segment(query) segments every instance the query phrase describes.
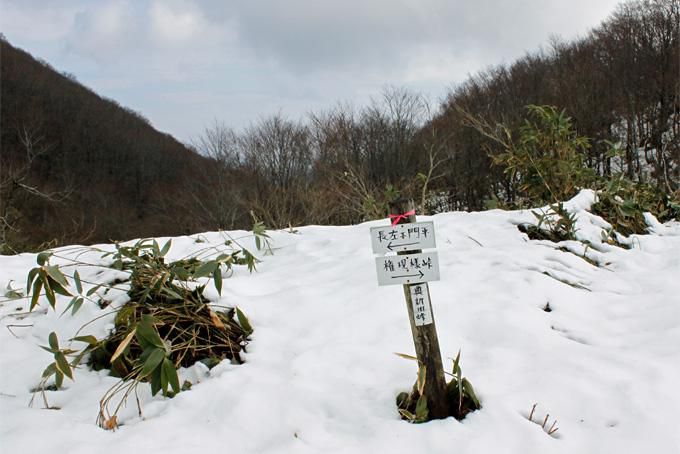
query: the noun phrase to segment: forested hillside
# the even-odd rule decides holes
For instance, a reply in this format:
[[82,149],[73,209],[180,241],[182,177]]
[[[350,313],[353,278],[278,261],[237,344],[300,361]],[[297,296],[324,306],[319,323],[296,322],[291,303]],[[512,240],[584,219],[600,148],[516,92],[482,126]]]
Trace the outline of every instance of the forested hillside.
[[477,210],[496,205],[521,206],[521,172],[508,172],[508,166],[497,165],[499,156],[522,143],[528,105],[550,105],[563,114],[557,119],[588,141],[579,149],[585,168],[603,179],[620,174],[631,184],[639,182],[680,199],[680,4],[673,0],[639,0],[622,3],[606,21],[586,35],[568,43],[557,38],[516,61],[480,72],[452,89],[440,105],[434,106],[417,93],[390,86],[364,107],[340,104],[297,121],[280,114],[261,118],[239,132],[216,121],[190,147],[154,130],[141,115],[98,96],[71,78],[2,41],[2,152],[0,216],[4,241],[19,249],[52,241],[56,243],[89,242],[251,226],[253,216],[272,227],[307,224],[348,224],[386,216],[387,202],[398,194],[414,199],[422,214],[453,210]]
[[[515,188],[507,178],[491,170],[489,156],[480,150],[495,152],[502,147],[470,128],[465,113],[482,118],[492,127],[501,123],[516,131],[526,115],[526,104],[555,105],[574,119],[579,134],[591,138],[587,164],[601,176],[621,171],[631,179],[650,182],[669,192],[680,189],[680,3],[674,0],[625,2],[600,26],[584,37],[569,43],[554,38],[544,50],[530,53],[512,64],[498,66],[479,73],[452,91],[436,121],[441,129],[452,132],[448,145],[456,159],[446,186],[453,201],[470,208],[481,208],[490,191],[501,198],[513,199]],[[610,153],[613,145],[618,145],[622,155],[620,160]]]
[[191,184],[209,170],[208,160],[191,151],[169,135],[156,131],[144,117],[94,93],[67,74],[60,74],[46,62],[39,61],[1,39],[1,104],[0,217],[4,242],[19,248],[35,247],[47,242],[58,243],[89,242],[125,239],[136,236],[184,233],[198,228],[194,218],[186,211],[199,188],[190,189]]
[[[624,2],[598,27],[579,39],[567,43],[556,38],[541,48],[508,65],[500,65],[481,72],[452,89],[440,106],[429,105],[419,94],[391,86],[364,108],[340,104],[326,111],[313,113],[303,122],[294,122],[281,115],[266,118],[240,133],[218,123],[207,130],[198,148],[218,159],[226,175],[242,175],[224,182],[232,189],[223,192],[233,194],[237,186],[244,207],[229,205],[235,219],[252,209],[270,225],[282,227],[294,224],[343,224],[384,217],[388,200],[399,193],[415,200],[420,212],[429,213],[451,210],[477,210],[496,205],[518,206],[522,172],[508,172],[507,166],[493,164],[494,158],[522,144],[522,128],[530,114],[528,105],[554,105],[562,130],[572,129],[585,142],[578,152],[586,169],[603,182],[618,174],[626,178],[628,186],[639,183],[679,199],[680,177],[680,4],[672,0]],[[555,143],[545,143],[537,153],[549,156]]]

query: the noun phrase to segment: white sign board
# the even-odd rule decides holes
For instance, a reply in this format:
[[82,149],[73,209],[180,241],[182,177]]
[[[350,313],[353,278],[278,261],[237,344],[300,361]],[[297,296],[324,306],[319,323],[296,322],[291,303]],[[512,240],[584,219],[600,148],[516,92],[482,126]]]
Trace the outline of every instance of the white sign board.
[[414,320],[416,326],[422,326],[432,324],[433,320],[427,284],[423,283],[409,286],[409,291],[410,291],[413,310]]
[[376,258],[376,266],[379,285],[412,284],[438,280],[440,279],[438,256],[436,252],[420,253],[379,257]]
[[391,226],[386,226],[374,227],[370,229],[373,252],[377,254],[384,254],[390,252],[412,251],[418,249],[427,249],[436,247],[435,241],[434,226],[434,222],[418,222]]

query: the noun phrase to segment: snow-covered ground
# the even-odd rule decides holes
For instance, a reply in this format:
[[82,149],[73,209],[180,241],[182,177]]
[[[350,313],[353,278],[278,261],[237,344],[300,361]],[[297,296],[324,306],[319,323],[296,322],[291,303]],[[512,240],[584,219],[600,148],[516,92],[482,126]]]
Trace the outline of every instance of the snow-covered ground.
[[[0,450],[4,453],[213,453],[396,453],[680,453],[680,223],[655,224],[651,234],[633,237],[630,251],[600,243],[602,220],[584,211],[593,195],[586,191],[568,204],[578,215],[578,235],[594,243],[585,252],[600,268],[559,246],[583,254],[582,243],[557,244],[530,240],[515,225],[536,220],[529,212],[448,213],[418,219],[434,220],[442,279],[429,284],[445,367],[461,348],[463,373],[473,384],[484,408],[459,422],[452,418],[415,425],[400,420],[395,407],[395,395],[413,386],[417,365],[392,353],[414,353],[402,286],[378,287],[368,227],[387,224],[387,220],[346,227],[304,227],[297,230],[271,232],[275,255],[264,257],[255,274],[240,268],[225,282],[220,304],[240,306],[255,328],[244,365],[221,364],[209,371],[198,366],[181,373],[198,384],[173,398],[151,397],[146,385],[140,386],[143,417],[138,417],[134,398],[120,414],[118,431],[104,431],[95,425],[99,399],[116,380],[105,373],[79,369],[73,381],[65,380],[66,390],[46,393],[50,404],[61,409],[44,410],[39,396],[31,409],[27,403],[52,355],[39,348],[52,330],[65,340],[72,336],[79,326],[102,311],[88,302],[75,317],[48,308],[46,301],[24,318],[10,315],[28,310],[27,300],[4,302],[0,307]],[[34,253],[0,258],[0,290],[12,279],[19,288],[36,259]],[[208,243],[224,242],[220,232],[174,238],[169,259],[182,257]],[[109,315],[84,331],[101,337],[112,320]],[[559,430],[550,436],[539,426],[549,412],[548,426],[556,419]],[[97,280],[93,270],[83,267],[78,270],[85,280]],[[537,408],[530,423],[527,416],[535,403]],[[87,254],[79,259],[96,260],[96,254]],[[67,248],[61,253],[74,256],[77,251]]]

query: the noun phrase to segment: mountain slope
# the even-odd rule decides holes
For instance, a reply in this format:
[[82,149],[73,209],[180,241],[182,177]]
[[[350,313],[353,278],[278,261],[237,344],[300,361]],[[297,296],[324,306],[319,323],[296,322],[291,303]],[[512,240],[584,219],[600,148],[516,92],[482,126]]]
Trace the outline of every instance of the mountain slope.
[[50,202],[27,191],[15,191],[10,197],[5,187],[0,195],[0,213],[13,213],[15,231],[12,240],[18,246],[35,246],[54,239],[59,244],[66,243],[117,240],[153,234],[177,234],[195,230],[199,226],[187,210],[195,194],[201,191],[194,181],[210,171],[210,161],[195,153],[169,135],[157,131],[139,114],[101,97],[76,81],[69,75],[60,74],[44,62],[0,39],[1,97],[0,110],[2,156],[0,162],[0,181],[8,182],[27,164],[29,148],[35,155],[25,184],[47,194],[54,193],[58,202]]

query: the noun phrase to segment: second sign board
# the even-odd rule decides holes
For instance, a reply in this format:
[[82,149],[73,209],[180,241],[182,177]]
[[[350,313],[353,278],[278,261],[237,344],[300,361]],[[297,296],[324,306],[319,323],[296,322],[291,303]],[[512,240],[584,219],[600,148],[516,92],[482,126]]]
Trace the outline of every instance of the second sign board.
[[429,253],[418,253],[377,257],[376,264],[379,285],[412,284],[425,282],[439,280],[439,267],[437,253],[434,251]]

